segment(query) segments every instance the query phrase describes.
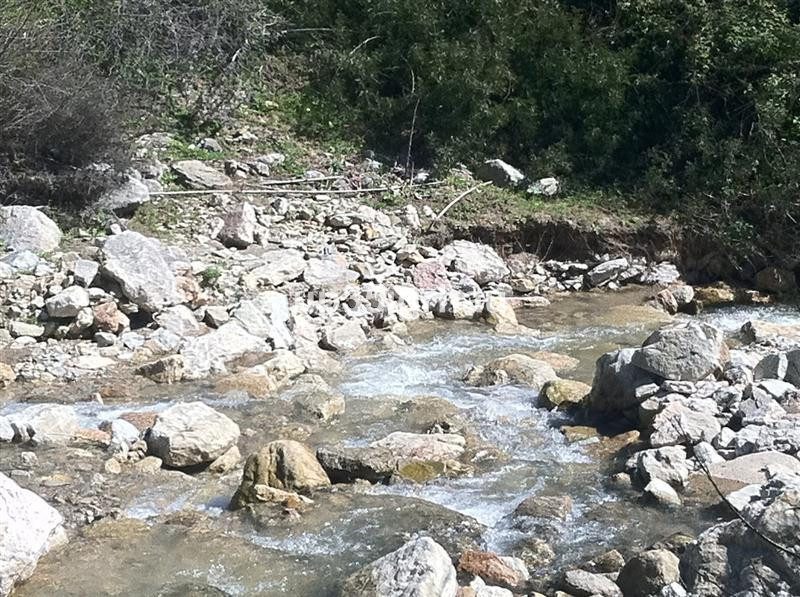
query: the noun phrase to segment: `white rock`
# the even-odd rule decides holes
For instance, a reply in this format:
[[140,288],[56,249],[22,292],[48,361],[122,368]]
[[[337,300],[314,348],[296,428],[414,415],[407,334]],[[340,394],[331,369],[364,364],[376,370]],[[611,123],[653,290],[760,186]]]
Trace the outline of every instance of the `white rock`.
[[32,575],[39,559],[51,549],[67,543],[67,537],[62,525],[63,520],[61,515],[36,494],[20,487],[4,474],[0,473],[0,595],[5,596],[10,594],[15,585],[24,581]]
[[221,456],[238,441],[240,433],[238,425],[224,415],[214,410],[201,402],[177,404],[159,413],[156,420],[147,437],[148,450],[150,454],[161,458],[165,465],[180,468],[209,463]]
[[482,286],[490,282],[500,281],[510,273],[502,258],[489,246],[475,243],[464,240],[457,240],[442,249],[441,254],[446,265],[455,271],[460,272],[470,277]]
[[96,277],[99,271],[99,264],[95,261],[84,259],[78,259],[73,266],[73,274],[75,283],[81,286],[89,287]]
[[542,195],[548,197],[556,195],[560,189],[560,182],[555,177],[546,177],[548,178],[543,178],[536,181],[528,188],[528,193],[536,195]]
[[7,417],[15,433],[15,441],[24,443],[29,441],[37,445],[64,445],[68,443],[74,434],[79,428],[78,418],[73,407],[67,405],[51,404],[37,404],[26,408]]
[[669,484],[662,480],[655,478],[648,483],[644,488],[644,492],[658,502],[664,505],[680,506],[682,502],[678,494]]
[[267,352],[268,346],[263,339],[246,331],[240,323],[231,321],[221,326],[216,330],[202,336],[187,339],[186,343],[181,352],[184,360],[184,379],[191,380],[203,379],[213,373],[226,373],[226,363],[247,354],[258,354]]
[[353,320],[337,325],[326,326],[322,331],[321,346],[325,349],[337,351],[350,351],[355,350],[363,345],[367,342],[367,337],[358,321]]
[[177,280],[172,268],[172,259],[159,241],[132,231],[126,231],[106,239],[101,252],[104,256],[103,273],[120,284],[125,295],[133,303],[150,312],[157,312],[165,307],[183,302],[177,290]]
[[294,346],[294,339],[289,329],[291,315],[287,296],[277,291],[266,291],[252,299],[241,301],[238,307],[232,313],[234,319],[240,322],[250,334],[269,340],[275,349],[286,349]]
[[257,217],[255,209],[251,203],[243,202],[224,215],[224,224],[218,235],[219,240],[226,246],[243,249],[255,243],[255,234],[257,226]]
[[199,322],[192,311],[184,305],[177,305],[175,306],[166,308],[154,317],[155,320],[161,328],[169,331],[181,338],[191,336],[196,336],[201,335],[207,331],[207,328]]
[[486,160],[476,171],[476,177],[480,180],[490,182],[501,187],[516,187],[522,184],[525,179],[525,175],[518,169],[499,159]]
[[618,258],[601,263],[589,271],[586,275],[588,282],[594,286],[598,286],[614,278],[629,268],[630,264],[626,258]]
[[0,239],[6,247],[15,251],[30,251],[36,253],[46,253],[54,250],[61,244],[62,234],[56,223],[39,210],[32,206],[14,206],[0,207]]
[[90,298],[86,289],[80,286],[70,286],[47,300],[45,305],[48,315],[55,318],[75,318],[81,310],[90,305]]
[[358,596],[403,597],[455,597],[458,590],[455,569],[447,552],[437,543],[427,536],[410,540],[399,549],[373,562],[347,579],[344,584],[342,594],[354,597]]

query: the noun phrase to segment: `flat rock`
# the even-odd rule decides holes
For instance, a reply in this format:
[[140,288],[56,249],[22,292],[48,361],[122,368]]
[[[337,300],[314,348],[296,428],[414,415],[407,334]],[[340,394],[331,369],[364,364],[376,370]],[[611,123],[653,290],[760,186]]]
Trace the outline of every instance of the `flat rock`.
[[318,259],[318,258],[307,260],[303,274],[303,280],[313,288],[327,290],[340,290],[349,285],[357,282],[359,277],[358,273],[349,269],[343,259],[333,258]]
[[146,436],[149,454],[160,457],[166,466],[181,468],[210,463],[221,456],[237,442],[240,434],[239,427],[227,417],[201,402],[180,403],[168,408],[157,415],[156,422]]
[[199,160],[185,160],[176,162],[171,165],[172,169],[181,180],[193,188],[209,189],[226,188],[232,184],[232,180],[228,176]]
[[[277,287],[285,283],[299,279],[303,275],[307,264],[301,251],[294,249],[276,249],[264,253],[261,257],[262,264],[249,271],[246,276],[257,282]],[[350,277],[349,274],[342,274]]]
[[372,443],[371,447],[389,450],[399,459],[411,459],[425,461],[442,461],[458,459],[465,451],[466,441],[463,436],[456,434],[419,434],[403,432],[394,432],[382,439]]
[[6,248],[16,251],[29,251],[40,254],[53,251],[60,245],[62,238],[62,233],[56,223],[39,210],[29,206],[7,206],[0,208],[0,238]]
[[775,472],[779,471],[789,473],[800,474],[800,460],[793,456],[775,451],[766,451],[740,456],[731,460],[708,465],[708,470],[711,476],[724,492],[734,491],[747,485],[764,483],[768,480],[767,469]]

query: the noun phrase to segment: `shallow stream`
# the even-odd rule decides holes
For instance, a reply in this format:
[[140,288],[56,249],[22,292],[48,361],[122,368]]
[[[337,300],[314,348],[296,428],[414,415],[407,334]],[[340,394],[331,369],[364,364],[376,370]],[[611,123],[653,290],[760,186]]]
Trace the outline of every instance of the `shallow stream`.
[[[504,554],[522,555],[532,536],[547,540],[556,555],[554,562],[534,567],[534,578],[585,560],[612,547],[629,554],[677,532],[696,533],[714,522],[711,514],[689,506],[670,513],[640,504],[636,495],[606,485],[614,441],[594,438],[569,444],[558,426],[579,423],[535,407],[535,392],[512,386],[475,389],[459,381],[469,367],[509,353],[547,351],[577,357],[578,367],[562,376],[590,383],[598,355],[618,347],[637,345],[664,322],[664,316],[641,306],[644,292],[635,290],[611,294],[580,293],[520,314],[521,321],[539,332],[537,336],[501,336],[478,324],[423,322],[411,329],[415,341],[408,347],[345,360],[343,373],[329,382],[347,397],[347,413],[337,421],[322,426],[293,414],[286,396],[257,401],[242,395],[219,396],[204,388],[184,388],[166,400],[111,405],[81,404],[78,409],[92,427],[125,411],[163,408],[176,400],[204,400],[237,421],[244,432],[240,445],[244,455],[275,438],[293,438],[314,446],[326,443],[365,444],[396,430],[420,432],[433,421],[456,413],[486,445],[485,457],[475,464],[474,474],[427,483],[348,487],[317,496],[315,505],[300,517],[253,517],[224,509],[239,480],[240,471],[223,476],[162,471],[152,475],[126,472],[110,485],[101,483],[102,461],[88,451],[38,453],[44,472],[63,473],[114,493],[123,517],[83,527],[66,548],[46,556],[18,595],[334,595],[339,581],[359,566],[393,550],[415,532],[430,533],[455,555],[460,546],[475,543]],[[516,527],[508,515],[528,495],[571,496],[574,506],[566,520],[531,529]],[[733,334],[749,318],[798,323],[800,315],[796,309],[780,307],[742,308],[736,307],[699,316]]]

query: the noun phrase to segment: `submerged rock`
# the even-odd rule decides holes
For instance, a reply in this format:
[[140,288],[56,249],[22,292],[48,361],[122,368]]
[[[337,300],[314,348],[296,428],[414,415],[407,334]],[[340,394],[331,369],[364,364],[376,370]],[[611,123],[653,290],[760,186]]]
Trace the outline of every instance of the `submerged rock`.
[[341,589],[341,596],[366,597],[455,597],[458,589],[455,570],[448,554],[439,544],[429,537],[421,537],[410,541],[397,550],[373,562],[347,579]]
[[558,379],[556,373],[548,363],[534,359],[524,354],[514,354],[492,360],[484,366],[477,366],[468,372],[465,381],[471,385],[484,386],[512,383],[529,386],[538,391],[548,382]]
[[248,457],[245,464],[241,483],[232,500],[231,507],[235,509],[243,507],[249,503],[259,503],[259,486],[265,486],[285,491],[295,491],[301,493],[309,493],[330,485],[330,480],[310,449],[301,443],[291,440],[276,440]]
[[232,420],[201,402],[177,404],[159,413],[153,426],[147,435],[147,443],[150,454],[161,458],[166,466],[181,468],[210,463],[221,456],[237,442],[240,434],[239,427]]
[[21,487],[4,474],[0,473],[0,596],[4,597],[10,594],[16,584],[23,582],[32,575],[39,559],[51,549],[67,542],[67,537],[62,525],[63,517],[36,494]]

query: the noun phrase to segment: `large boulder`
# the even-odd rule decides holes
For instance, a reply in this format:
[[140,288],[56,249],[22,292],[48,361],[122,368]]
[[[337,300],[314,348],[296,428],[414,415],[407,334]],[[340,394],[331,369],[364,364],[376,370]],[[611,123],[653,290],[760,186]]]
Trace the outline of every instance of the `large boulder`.
[[59,246],[62,239],[62,233],[56,223],[39,210],[29,206],[9,206],[0,208],[0,239],[6,248],[16,251],[31,251],[35,253],[45,253],[53,251]]
[[133,231],[127,231],[110,237],[105,242],[102,249],[104,260],[102,271],[105,275],[120,284],[123,292],[128,299],[146,311],[156,312],[165,307],[182,302],[175,273],[172,266],[172,259],[168,252],[157,239],[150,238]]
[[632,359],[637,349],[628,348],[614,351],[603,355],[597,360],[592,388],[588,401],[588,405],[591,410],[602,413],[619,412],[636,406],[645,399],[637,394],[636,388],[660,381],[658,377],[632,364]]
[[208,464],[221,456],[238,441],[240,433],[239,426],[227,417],[201,402],[176,404],[159,413],[154,426],[150,430],[146,437],[149,453],[162,459],[166,466],[180,468]]
[[332,482],[337,483],[352,483],[358,479],[362,479],[374,483],[386,483],[397,472],[401,460],[389,449],[370,447],[337,447],[322,447],[317,450],[316,457]]
[[142,205],[150,201],[150,188],[141,180],[133,176],[126,176],[125,180],[119,186],[108,191],[99,198],[95,206],[96,210],[102,212],[111,212],[121,217],[131,217],[137,210]]
[[626,597],[654,597],[659,596],[662,588],[674,582],[680,582],[679,558],[671,552],[663,549],[653,549],[637,555],[627,561],[618,576],[617,583]]
[[[650,443],[654,448],[687,443],[693,445],[702,441],[711,442],[721,430],[720,422],[715,418],[714,400],[692,400],[684,402],[676,400],[667,404],[656,416],[651,426],[653,431],[650,437]],[[707,403],[711,407],[705,407]]]
[[310,449],[303,444],[292,440],[275,440],[257,452],[250,455],[245,464],[241,483],[231,502],[231,508],[241,508],[247,504],[259,502],[260,485],[284,491],[307,493],[330,486],[330,480]]
[[36,445],[47,445],[51,446],[66,445],[79,428],[78,418],[73,407],[67,405],[51,404],[40,404],[30,406],[7,417],[9,423],[14,431],[14,441],[23,443],[30,442]]
[[728,358],[728,351],[723,331],[713,326],[703,323],[692,322],[685,324],[673,325],[654,332],[644,343],[641,349],[636,350],[631,357],[631,364],[658,377],[673,380],[699,381],[710,375],[721,371]]
[[552,367],[547,363],[522,354],[512,354],[507,356],[494,359],[485,365],[475,367],[468,372],[465,379],[468,384],[479,386],[487,386],[508,383],[513,383],[528,386],[539,392],[547,382],[556,380],[557,376]]
[[458,590],[456,571],[447,552],[430,537],[420,537],[410,541],[397,550],[375,561],[346,579],[341,590],[341,595],[351,597],[455,597]]
[[23,582],[32,575],[39,559],[51,549],[66,543],[67,537],[62,525],[63,521],[62,516],[35,493],[22,488],[4,474],[0,473],[0,596],[5,597],[9,595],[16,584]]
[[184,379],[193,380],[202,379],[212,374],[225,373],[227,363],[237,358],[250,354],[262,354],[267,352],[268,346],[264,339],[254,335],[245,330],[240,323],[232,321],[221,326],[216,330],[204,335],[187,339],[186,343],[181,352],[184,362]]
[[491,247],[464,240],[457,240],[442,249],[441,256],[447,266],[454,271],[462,273],[473,279],[482,286],[491,282],[497,282],[509,275],[509,270],[501,257]]

